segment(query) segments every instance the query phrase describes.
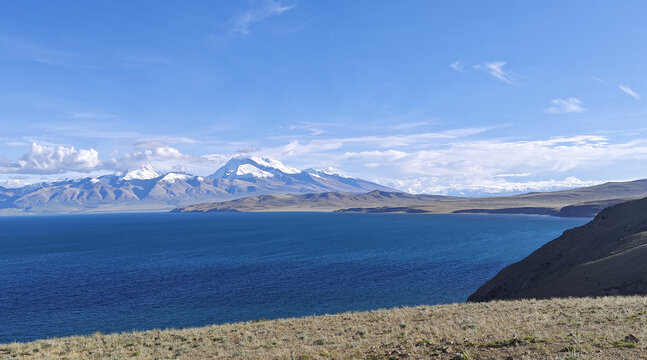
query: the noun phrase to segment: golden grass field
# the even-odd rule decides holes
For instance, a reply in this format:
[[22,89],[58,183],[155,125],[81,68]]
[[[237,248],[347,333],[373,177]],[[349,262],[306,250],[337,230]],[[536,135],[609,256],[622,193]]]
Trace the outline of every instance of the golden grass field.
[[298,318],[256,321],[174,330],[176,329],[69,337],[0,345],[0,359],[121,359],[126,358],[149,359],[647,359],[647,296],[569,299],[504,301],[411,307]]

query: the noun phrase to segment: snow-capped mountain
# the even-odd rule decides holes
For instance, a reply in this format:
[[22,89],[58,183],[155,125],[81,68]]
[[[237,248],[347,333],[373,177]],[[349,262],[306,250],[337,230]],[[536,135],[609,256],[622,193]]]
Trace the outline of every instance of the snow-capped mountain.
[[302,171],[284,164],[276,160],[259,157],[233,158],[211,175],[203,177],[181,172],[161,173],[149,165],[140,168],[93,178],[88,177],[80,179],[34,184],[15,189],[0,188],[0,208],[15,208],[27,211],[80,211],[90,209],[123,209],[154,210],[201,202],[227,200],[250,195],[317,193],[331,191],[355,193],[365,193],[373,190],[394,191],[392,189],[367,181],[336,174],[323,170],[309,169]]
[[145,180],[154,179],[160,176],[153,168],[151,165],[145,165],[143,168],[125,172],[121,177],[125,180]]
[[277,193],[313,193],[335,191],[354,193],[363,193],[374,190],[393,191],[393,189],[360,179],[352,178],[319,170],[309,169],[302,171],[284,164],[276,160],[258,157],[249,158],[232,158],[223,166],[207,178],[213,179],[215,185],[226,190],[229,194],[244,195],[255,195]]
[[285,165],[277,160],[259,157],[251,157],[247,158],[231,158],[228,162],[208,178],[221,179],[225,178],[232,179],[242,179],[261,178],[280,177],[288,175],[300,174],[302,171]]

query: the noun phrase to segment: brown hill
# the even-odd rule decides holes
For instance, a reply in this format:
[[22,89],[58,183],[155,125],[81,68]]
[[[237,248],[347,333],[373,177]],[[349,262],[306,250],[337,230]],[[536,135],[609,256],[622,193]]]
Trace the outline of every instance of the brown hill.
[[552,192],[532,193],[510,196],[475,198],[426,195],[416,195],[398,192],[374,191],[361,195],[342,192],[331,192],[315,194],[267,195],[245,197],[229,201],[196,204],[175,209],[174,212],[224,212],[235,211],[248,212],[271,211],[311,211],[366,212],[371,213],[382,212],[417,213],[487,213],[532,214],[575,217],[594,217],[601,209],[629,200],[647,197],[647,179],[627,182],[611,182],[595,186]]
[[558,238],[548,243],[521,261],[508,266],[469,297],[468,301],[487,301],[495,299],[505,299],[598,296],[612,295],[647,294],[647,198],[619,204],[603,210],[588,224],[565,232]]

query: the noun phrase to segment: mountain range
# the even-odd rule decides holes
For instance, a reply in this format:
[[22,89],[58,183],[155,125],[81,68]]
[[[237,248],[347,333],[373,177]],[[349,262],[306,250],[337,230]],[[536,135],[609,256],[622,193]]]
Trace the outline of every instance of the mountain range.
[[160,211],[173,209],[177,212],[250,211],[312,211],[436,213],[498,213],[593,217],[604,208],[629,200],[647,197],[647,180],[616,182],[562,191],[479,198],[407,194],[379,184],[318,169],[299,170],[272,159],[260,157],[235,157],[206,177],[180,172],[161,173],[149,165],[138,169],[100,176],[33,184],[18,188],[0,188],[0,213],[78,212],[95,211]]
[[181,172],[160,173],[148,165],[140,169],[95,177],[40,183],[17,188],[0,188],[0,209],[16,212],[60,212],[83,211],[158,210],[169,209],[182,205],[200,202],[229,200],[245,196],[277,193],[290,194],[316,193],[334,191],[353,193],[364,193],[374,190],[393,191],[395,190],[366,180],[349,177],[324,170],[313,169],[299,170],[272,159],[258,157],[236,158],[231,159],[211,175],[204,177]]

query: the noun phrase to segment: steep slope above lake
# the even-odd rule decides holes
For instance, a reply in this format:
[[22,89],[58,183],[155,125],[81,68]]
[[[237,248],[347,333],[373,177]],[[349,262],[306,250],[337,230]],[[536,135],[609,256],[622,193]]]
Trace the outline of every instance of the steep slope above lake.
[[566,231],[563,235],[542,247],[523,260],[507,267],[470,296],[469,301],[486,301],[496,299],[542,298],[577,296],[594,296],[640,294],[647,294],[647,198],[619,204],[606,209],[599,213],[594,220],[584,226]]

